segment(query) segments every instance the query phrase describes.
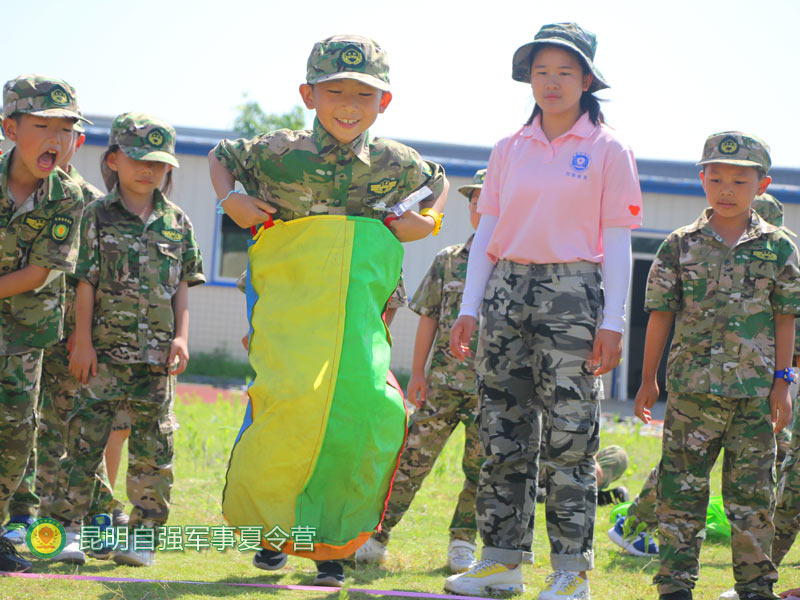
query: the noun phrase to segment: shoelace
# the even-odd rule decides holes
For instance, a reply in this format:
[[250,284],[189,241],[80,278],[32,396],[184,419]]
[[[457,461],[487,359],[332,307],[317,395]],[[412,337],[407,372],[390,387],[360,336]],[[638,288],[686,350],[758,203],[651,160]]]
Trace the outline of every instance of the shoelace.
[[490,560],[485,560],[480,561],[473,566],[472,572],[477,573],[487,570],[493,567],[498,564],[496,561]]
[[557,570],[546,577],[546,582],[555,585],[561,583],[563,588],[577,583],[580,583],[576,575],[568,571]]
[[3,536],[0,536],[0,553],[7,554],[21,558],[22,557],[13,544]]

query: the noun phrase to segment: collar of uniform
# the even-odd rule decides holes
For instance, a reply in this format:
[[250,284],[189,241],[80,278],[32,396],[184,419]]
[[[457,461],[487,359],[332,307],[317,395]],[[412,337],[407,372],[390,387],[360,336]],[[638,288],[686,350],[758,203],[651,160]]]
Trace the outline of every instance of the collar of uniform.
[[[59,201],[66,197],[67,193],[60,180],[58,172],[64,172],[57,168],[48,177],[41,179],[31,196],[25,199],[22,205],[15,210],[15,214],[29,212],[44,201]],[[0,160],[0,195],[11,201],[11,197],[8,187],[8,170],[16,148],[12,148],[12,150]]]
[[[746,230],[741,237],[739,243],[760,237],[760,236],[781,229],[768,223],[761,218],[755,210],[751,209],[750,214],[750,222]],[[690,227],[690,231],[697,231],[701,230],[714,237],[718,237],[716,233],[710,225],[710,218],[713,213],[713,207],[706,207],[696,221]]]
[[[585,138],[589,137],[596,126],[590,120],[589,112],[585,111],[573,125],[571,129],[555,139],[558,139],[569,136],[581,138]],[[544,133],[541,126],[541,113],[536,116],[531,124],[522,128],[522,136],[529,137],[549,145],[551,142]]]
[[336,150],[338,148],[349,150],[360,160],[368,166],[370,165],[370,160],[368,138],[368,131],[364,132],[351,142],[347,144],[342,145],[323,127],[318,118],[315,118],[313,128],[313,137],[317,147],[319,154],[324,155]]
[[[148,219],[147,223],[162,215],[166,208],[165,196],[163,194],[159,189],[155,189],[153,197],[153,209]],[[117,184],[112,191],[108,201],[110,204],[117,203],[121,209],[128,215],[138,220],[142,220],[135,214],[130,211],[124,202],[121,195],[119,184]]]

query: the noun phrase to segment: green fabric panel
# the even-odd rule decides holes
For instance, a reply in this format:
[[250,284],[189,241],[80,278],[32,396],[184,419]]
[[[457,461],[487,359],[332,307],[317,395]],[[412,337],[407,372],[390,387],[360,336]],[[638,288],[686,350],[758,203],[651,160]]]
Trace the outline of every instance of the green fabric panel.
[[405,435],[406,413],[401,395],[386,383],[390,358],[390,348],[382,318],[383,310],[399,279],[403,253],[402,245],[380,221],[350,216],[355,226],[341,358],[326,431],[315,469],[298,501],[296,524],[317,527],[316,543],[342,545],[377,526],[381,517],[390,482]]

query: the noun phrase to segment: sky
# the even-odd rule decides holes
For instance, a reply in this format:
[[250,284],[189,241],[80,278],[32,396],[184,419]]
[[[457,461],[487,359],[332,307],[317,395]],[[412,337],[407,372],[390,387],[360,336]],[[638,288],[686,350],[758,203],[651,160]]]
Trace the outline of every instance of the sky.
[[598,36],[595,63],[612,87],[599,93],[607,122],[640,158],[698,161],[706,136],[731,128],[755,134],[770,144],[774,165],[800,168],[796,107],[800,93],[796,26],[800,19],[800,3],[795,0],[671,0],[667,2],[596,0],[496,0],[485,2],[439,0],[361,1],[139,0],[135,3],[72,0],[68,8],[53,0],[22,3],[3,0],[1,80],[32,72],[59,76],[74,85],[84,113],[113,116],[126,111],[149,112],[175,125],[229,129],[244,93],[268,112],[283,112],[300,103],[298,85],[304,82],[306,60],[315,41],[337,33],[356,33],[376,39],[388,52],[393,101],[371,130],[374,134],[393,138],[486,146],[515,131],[527,118],[533,105],[530,86],[511,80],[511,60],[515,49],[531,40],[540,27],[547,23],[575,21]]

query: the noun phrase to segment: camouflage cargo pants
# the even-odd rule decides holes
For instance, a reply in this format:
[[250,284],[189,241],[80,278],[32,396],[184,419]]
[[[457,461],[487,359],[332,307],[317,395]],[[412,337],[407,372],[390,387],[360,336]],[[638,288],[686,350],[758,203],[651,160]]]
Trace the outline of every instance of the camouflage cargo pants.
[[750,592],[771,596],[772,585],[777,581],[777,572],[770,557],[774,531],[772,516],[775,506],[775,458],[776,448],[768,401],[764,398],[728,398],[706,394],[678,394],[670,393],[665,418],[656,513],[659,522],[660,568],[654,579],[661,594],[694,587],[699,575],[699,556],[703,538],[709,497],[709,474],[720,452],[724,448],[722,487],[725,509],[732,528],[731,544],[736,591],[741,595]]
[[0,355],[0,432],[0,448],[2,448],[2,459],[0,463],[0,518],[4,515],[9,501],[20,482],[24,474],[28,458],[34,445],[37,425],[37,408],[42,360],[42,350],[16,355]]
[[[64,440],[68,418],[74,408],[74,398],[80,387],[79,382],[73,378],[68,369],[69,362],[65,342],[44,349],[40,390],[39,423],[35,446],[28,459],[25,474],[11,500],[8,509],[10,515],[49,516],[50,508],[58,491],[58,479],[62,459],[65,453]],[[97,485],[89,514],[108,513],[122,504],[114,499],[103,460],[97,474]]]
[[174,420],[170,415],[170,405],[174,390],[174,377],[168,375],[165,367],[143,364],[125,364],[99,363],[97,376],[91,378],[88,384],[82,388],[74,414],[67,423],[67,456],[63,463],[59,481],[66,493],[55,501],[51,512],[53,516],[69,527],[77,528],[89,512],[96,481],[95,475],[103,458],[103,454],[120,402],[127,401],[131,431],[128,443],[127,493],[133,508],[130,518],[130,525],[152,527],[162,525],[167,521],[173,476],[174,449],[173,444]]
[[477,413],[477,395],[447,388],[436,388],[429,385],[427,401],[410,418],[407,443],[402,455],[380,532],[372,536],[384,545],[389,541],[391,530],[402,518],[447,441],[460,422],[465,426],[465,439],[462,466],[465,478],[450,525],[450,540],[476,541],[475,497],[480,469],[483,459],[475,418]]
[[481,470],[476,503],[478,525],[484,545],[482,557],[507,564],[531,561],[530,543],[540,456],[546,472],[546,518],[553,568],[574,571],[593,569],[593,534],[596,506],[595,455],[599,448],[599,400],[602,395],[602,381],[592,376],[588,363],[602,310],[601,279],[598,266],[587,262],[546,265],[524,265],[499,260],[488,283],[483,302],[481,327],[476,363],[480,395],[478,425],[486,459]]

